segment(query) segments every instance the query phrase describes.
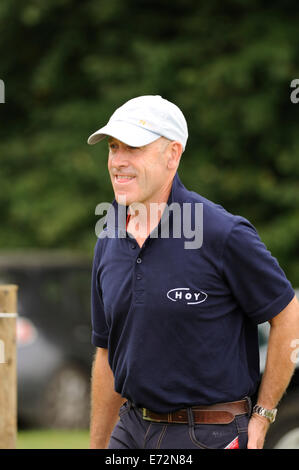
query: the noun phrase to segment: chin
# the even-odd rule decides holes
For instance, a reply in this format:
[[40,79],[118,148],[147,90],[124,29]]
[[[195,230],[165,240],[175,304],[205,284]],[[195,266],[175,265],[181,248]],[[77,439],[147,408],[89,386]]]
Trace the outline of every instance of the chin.
[[133,202],[131,197],[124,193],[118,193],[120,192],[116,193],[115,194],[115,198],[118,204],[128,206]]
[[120,185],[113,185],[113,187],[115,198],[118,204],[129,206],[130,204],[141,202],[142,198],[142,195],[140,189],[132,186],[133,187],[125,187],[128,185],[123,185],[124,187]]

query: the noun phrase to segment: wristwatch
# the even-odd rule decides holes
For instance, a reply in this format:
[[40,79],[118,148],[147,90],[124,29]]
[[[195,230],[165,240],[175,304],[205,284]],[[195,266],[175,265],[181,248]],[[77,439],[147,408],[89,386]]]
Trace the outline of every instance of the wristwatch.
[[277,409],[276,408],[272,409],[266,409],[261,406],[256,404],[253,408],[253,413],[255,413],[268,419],[271,424],[274,423],[276,417],[277,411]]

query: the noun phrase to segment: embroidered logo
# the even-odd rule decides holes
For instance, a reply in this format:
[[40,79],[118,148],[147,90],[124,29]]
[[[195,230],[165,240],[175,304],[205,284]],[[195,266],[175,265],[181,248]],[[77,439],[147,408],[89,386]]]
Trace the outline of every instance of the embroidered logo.
[[183,287],[185,288],[178,288],[172,289],[167,292],[167,298],[174,302],[178,301],[183,303],[187,305],[195,305],[203,302],[207,299],[208,295],[204,292],[200,290],[196,291],[189,288]]

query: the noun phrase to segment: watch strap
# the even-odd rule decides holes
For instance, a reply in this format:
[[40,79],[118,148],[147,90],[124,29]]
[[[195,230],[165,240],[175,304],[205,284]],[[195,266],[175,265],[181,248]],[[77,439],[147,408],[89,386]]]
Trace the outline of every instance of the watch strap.
[[272,409],[267,409],[261,406],[256,404],[253,408],[253,413],[255,413],[268,419],[271,424],[275,421],[277,410],[276,408]]

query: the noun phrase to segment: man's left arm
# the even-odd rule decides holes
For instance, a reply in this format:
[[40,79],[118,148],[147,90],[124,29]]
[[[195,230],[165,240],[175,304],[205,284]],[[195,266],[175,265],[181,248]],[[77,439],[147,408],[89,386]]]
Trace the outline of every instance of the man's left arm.
[[[292,301],[277,315],[269,321],[271,327],[269,335],[266,364],[258,394],[257,404],[267,409],[272,409],[276,407],[283,395],[289,383],[295,368],[295,364],[292,360],[293,344],[293,339],[299,339],[299,303],[295,296]],[[253,413],[248,425],[248,449],[262,449],[263,447],[266,434],[270,425],[268,419],[257,414]]]

